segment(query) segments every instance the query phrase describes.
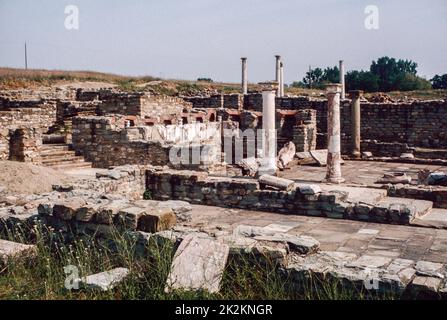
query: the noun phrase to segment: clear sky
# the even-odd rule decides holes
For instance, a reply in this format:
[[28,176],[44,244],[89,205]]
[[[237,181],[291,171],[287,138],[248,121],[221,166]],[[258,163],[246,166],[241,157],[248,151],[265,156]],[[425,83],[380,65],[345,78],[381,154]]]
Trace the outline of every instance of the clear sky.
[[[413,60],[419,64],[418,73],[428,78],[434,75],[447,73],[447,0],[256,0],[105,0],[0,0],[0,67],[24,67],[24,41],[28,43],[28,62],[30,68],[103,71],[127,75],[149,75],[180,79],[195,79],[199,77],[209,77],[216,81],[240,82],[240,56],[248,56],[249,82],[256,82],[274,79],[274,55],[279,53],[283,57],[286,83],[301,79],[309,66],[335,66],[341,58],[345,60],[346,69],[368,69],[372,60],[384,55]],[[64,25],[66,17],[64,10],[67,5],[76,5],[79,9],[79,30],[67,30]],[[367,5],[375,5],[379,10],[379,30],[367,30],[363,22],[367,16],[364,12]]]

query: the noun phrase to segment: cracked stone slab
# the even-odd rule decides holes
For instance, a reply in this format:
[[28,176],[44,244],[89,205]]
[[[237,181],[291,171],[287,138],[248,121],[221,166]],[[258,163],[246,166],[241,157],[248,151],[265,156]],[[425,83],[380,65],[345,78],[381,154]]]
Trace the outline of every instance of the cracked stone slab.
[[415,267],[417,275],[432,277],[443,279],[445,278],[445,269],[443,265],[443,264],[425,261],[418,261]]
[[129,269],[125,268],[116,268],[111,270],[92,275],[79,279],[79,284],[80,288],[95,290],[108,291],[114,288],[126,278],[130,273]]
[[36,255],[37,251],[37,247],[34,245],[28,245],[14,242],[5,240],[0,240],[0,264],[5,264],[11,259],[19,258],[24,257],[32,257]]
[[169,291],[179,289],[193,290],[204,289],[212,293],[219,292],[220,284],[229,253],[229,245],[212,239],[201,238],[193,235],[187,235],[183,240],[175,253],[170,272],[167,281],[165,291]]
[[347,265],[347,267],[350,267],[363,269],[368,268],[373,269],[382,268],[388,265],[392,260],[392,259],[388,257],[378,256],[367,255],[363,255],[355,261],[352,262]]
[[321,244],[317,240],[312,237],[308,236],[297,236],[286,234],[282,234],[278,233],[272,236],[255,236],[254,239],[260,241],[283,242],[287,243],[289,247],[290,251],[295,252],[306,255],[314,252],[318,250]]

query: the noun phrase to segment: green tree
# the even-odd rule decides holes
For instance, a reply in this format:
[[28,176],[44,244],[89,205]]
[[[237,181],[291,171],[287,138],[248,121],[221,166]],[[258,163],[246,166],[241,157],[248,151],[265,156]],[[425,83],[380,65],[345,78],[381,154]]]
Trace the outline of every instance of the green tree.
[[400,91],[421,89],[427,86],[423,79],[417,77],[417,63],[410,60],[405,60],[392,58],[385,56],[373,61],[370,67],[370,72],[378,77],[379,91],[385,91],[402,90]]
[[447,89],[447,74],[443,74],[445,75],[436,75],[430,80],[432,83],[433,89]]
[[322,81],[323,71],[321,68],[316,68],[308,71],[302,81],[307,87],[319,87]]
[[346,90],[362,90],[368,92],[375,92],[379,90],[379,78],[375,75],[368,71],[360,71],[355,70],[347,72],[345,76]]

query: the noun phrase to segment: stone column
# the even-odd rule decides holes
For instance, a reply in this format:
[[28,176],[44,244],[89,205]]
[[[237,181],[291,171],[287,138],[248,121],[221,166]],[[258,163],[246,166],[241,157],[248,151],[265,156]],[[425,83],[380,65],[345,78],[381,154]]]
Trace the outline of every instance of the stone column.
[[341,99],[345,99],[345,77],[344,66],[344,62],[345,61],[341,60],[339,62],[339,82],[341,85]]
[[280,62],[280,78],[279,85],[280,93],[280,97],[283,97],[284,95],[284,73],[283,62]]
[[352,101],[351,102],[351,131],[352,155],[357,158],[361,157],[361,135],[360,131],[361,129],[360,100],[361,96],[363,92],[360,90],[350,91]]
[[242,62],[242,94],[247,94],[248,90],[247,79],[247,58],[245,57],[243,57],[241,58]]
[[[275,81],[279,84],[280,82],[281,75],[280,72],[281,56],[279,55],[277,55],[275,56],[276,60],[276,66]],[[276,91],[276,96],[279,97],[280,95],[280,87],[278,86],[277,90]]]
[[262,125],[263,134],[262,139],[262,154],[263,158],[258,173],[259,175],[264,174],[274,174],[277,168],[276,165],[276,132],[275,125],[276,121],[275,116],[276,116],[275,107],[275,90],[270,89],[268,90],[263,90],[262,94],[263,102]]
[[327,168],[326,180],[331,183],[338,183],[345,182],[341,175],[341,149],[340,126],[340,102],[341,84],[329,84],[326,89],[326,93],[328,102],[327,119],[327,133],[328,145]]

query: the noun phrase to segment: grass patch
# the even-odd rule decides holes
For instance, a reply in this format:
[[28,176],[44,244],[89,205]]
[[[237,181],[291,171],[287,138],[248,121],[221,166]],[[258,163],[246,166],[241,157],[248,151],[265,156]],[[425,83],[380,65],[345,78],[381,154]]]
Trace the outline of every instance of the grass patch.
[[[37,257],[32,260],[10,260],[7,265],[0,268],[0,299],[91,299],[95,300],[128,299],[144,299],[155,300],[178,299],[195,300],[199,299],[240,300],[254,299],[287,300],[311,300],[392,299],[397,298],[392,296],[371,296],[362,291],[344,286],[336,280],[330,279],[307,278],[298,282],[280,268],[276,262],[265,257],[261,258],[249,255],[231,255],[224,272],[220,292],[213,294],[203,291],[183,291],[165,292],[165,286],[175,250],[170,241],[157,242],[152,237],[144,250],[144,256],[136,239],[121,234],[117,231],[113,233],[112,241],[98,241],[94,235],[75,240],[68,244],[64,244],[60,235],[43,227],[39,227],[32,230],[18,229],[5,231],[1,237],[18,242],[33,242],[37,247]],[[119,267],[124,267],[130,269],[130,276],[114,290],[108,292],[77,290],[66,290],[67,275],[63,268],[68,266],[76,266],[81,277]]]

